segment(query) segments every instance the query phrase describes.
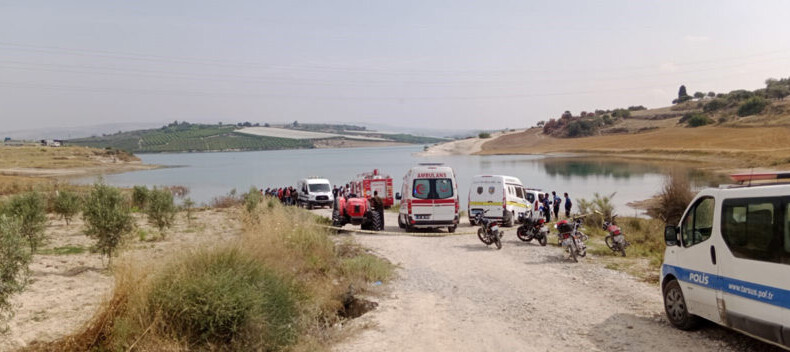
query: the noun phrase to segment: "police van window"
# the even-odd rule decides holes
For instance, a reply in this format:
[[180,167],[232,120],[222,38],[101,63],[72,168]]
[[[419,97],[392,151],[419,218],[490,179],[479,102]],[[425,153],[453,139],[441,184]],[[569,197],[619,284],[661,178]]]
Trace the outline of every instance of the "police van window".
[[777,214],[781,219],[784,215],[775,211],[780,202],[775,198],[752,198],[750,199],[737,199],[725,200],[722,212],[722,235],[728,247],[735,257],[770,262],[779,262],[780,254],[777,250],[781,245],[781,237],[776,225],[782,221],[777,221]]
[[482,186],[478,186],[476,190],[477,192],[477,194],[482,194],[483,192],[483,188]]
[[790,201],[786,200],[784,204],[785,211],[783,225],[784,230],[783,243],[784,244],[783,248],[784,250],[782,254],[783,262],[784,263],[790,264]]
[[711,236],[713,222],[714,206],[714,199],[709,196],[698,201],[688,212],[681,225],[682,238],[684,247],[689,247],[705,241]]
[[521,187],[517,187],[515,188],[517,197],[524,199],[525,198],[523,190]]

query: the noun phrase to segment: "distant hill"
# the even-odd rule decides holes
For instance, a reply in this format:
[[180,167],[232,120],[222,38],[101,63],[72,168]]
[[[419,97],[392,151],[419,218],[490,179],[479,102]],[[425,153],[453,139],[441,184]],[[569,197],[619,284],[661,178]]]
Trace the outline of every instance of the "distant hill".
[[[256,126],[248,123],[235,125],[193,124],[186,122],[175,122],[159,128],[138,130],[67,140],[67,144],[103,148],[113,148],[138,153],[179,152],[232,151],[295,149],[314,148],[320,145],[327,145],[326,140],[338,140],[365,141],[366,145],[402,143],[426,144],[444,141],[443,139],[402,134],[389,134],[367,131],[363,128],[354,129],[350,126],[325,125],[317,127],[308,124],[295,126],[283,126],[279,128]],[[351,128],[351,132],[344,129]]]

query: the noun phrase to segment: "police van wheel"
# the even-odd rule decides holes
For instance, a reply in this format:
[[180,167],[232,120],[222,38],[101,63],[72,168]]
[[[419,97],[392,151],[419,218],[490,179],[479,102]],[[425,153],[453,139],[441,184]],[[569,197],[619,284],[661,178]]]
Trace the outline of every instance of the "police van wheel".
[[664,304],[667,317],[671,324],[677,328],[683,330],[691,330],[699,326],[700,318],[689,313],[687,307],[681,288],[677,280],[673,280],[665,285],[663,292]]
[[457,226],[451,226],[449,227],[448,228],[448,232],[450,233],[454,233],[456,230]]

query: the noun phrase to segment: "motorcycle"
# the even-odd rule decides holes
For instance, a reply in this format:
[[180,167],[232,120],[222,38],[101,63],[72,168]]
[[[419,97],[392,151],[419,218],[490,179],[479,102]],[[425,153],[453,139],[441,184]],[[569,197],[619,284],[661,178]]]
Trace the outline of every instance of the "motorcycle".
[[558,238],[562,247],[567,250],[571,258],[574,262],[578,262],[578,257],[586,257],[586,245],[583,243],[588,240],[588,237],[579,230],[582,224],[582,217],[575,217],[571,223],[566,220],[563,220],[554,225],[558,232]]
[[502,248],[501,238],[502,234],[500,230],[497,222],[493,220],[485,218],[484,214],[488,212],[488,210],[476,213],[475,216],[475,223],[481,225],[480,229],[477,230],[478,237],[484,244],[488,245],[495,244],[498,250]]
[[545,225],[545,218],[534,219],[531,213],[521,220],[522,224],[517,228],[517,237],[524,242],[530,242],[535,238],[541,246],[546,246],[549,230]]
[[615,219],[617,215],[613,215],[611,221],[604,221],[602,226],[604,230],[605,230],[609,233],[605,238],[605,242],[608,247],[614,252],[620,252],[623,257],[627,256],[626,255],[625,248],[631,245],[625,238],[622,232],[620,227],[614,224]]

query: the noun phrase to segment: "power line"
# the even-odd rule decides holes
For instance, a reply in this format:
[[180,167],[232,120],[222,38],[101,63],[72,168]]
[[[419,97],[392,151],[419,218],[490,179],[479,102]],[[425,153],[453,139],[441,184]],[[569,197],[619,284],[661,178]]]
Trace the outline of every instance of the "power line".
[[[29,45],[0,41],[0,47],[6,47],[6,50],[12,50],[58,54],[92,57],[100,57],[135,61],[160,62],[227,67],[255,67],[273,70],[296,70],[343,73],[409,74],[502,74],[525,73],[542,73],[563,72],[563,70],[547,69],[497,70],[400,70],[384,68],[364,68],[338,67],[322,65],[304,65],[300,66],[267,64],[258,62],[241,61],[207,58],[190,58],[100,50],[79,49],[60,47]],[[675,63],[674,66],[687,66],[752,58],[789,52],[790,48],[734,57],[703,60]],[[593,68],[573,70],[564,70],[564,72],[611,72],[655,69],[657,65],[646,65],[642,66],[626,66],[614,68]]]

